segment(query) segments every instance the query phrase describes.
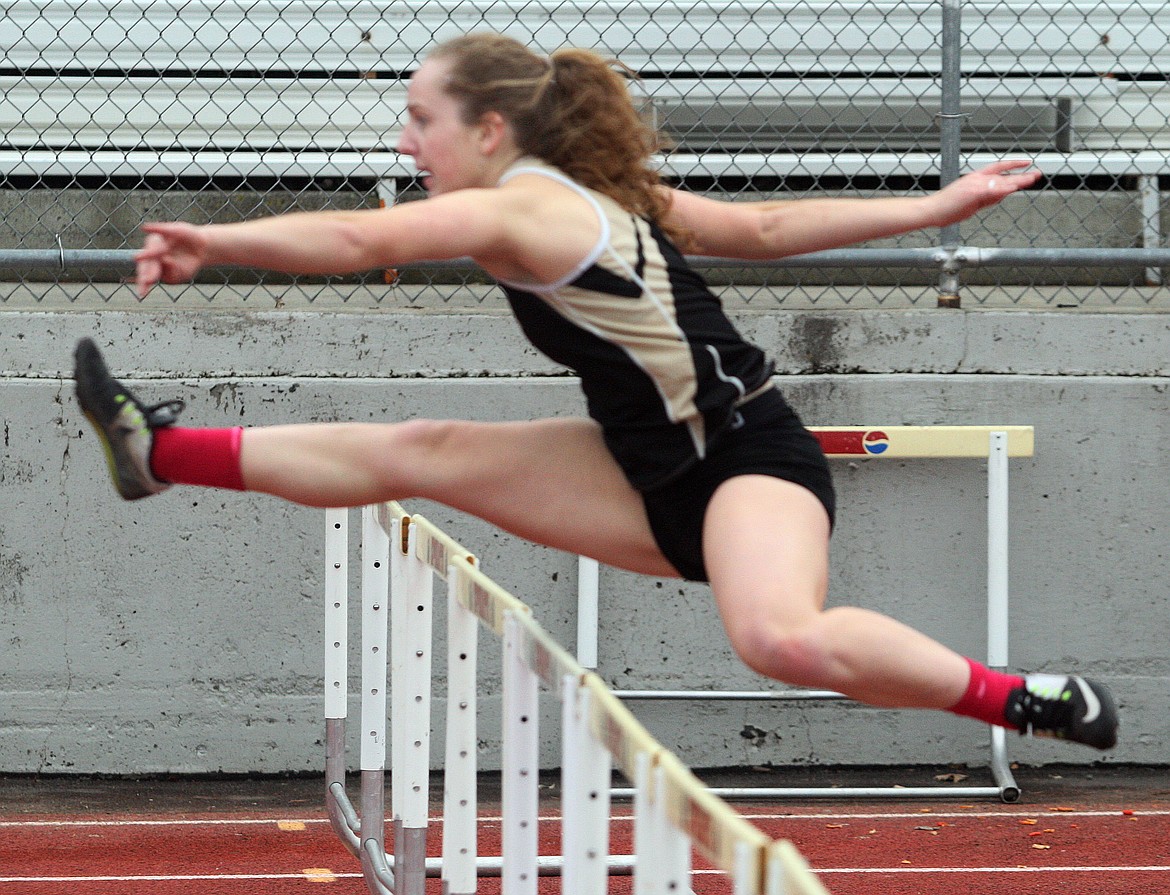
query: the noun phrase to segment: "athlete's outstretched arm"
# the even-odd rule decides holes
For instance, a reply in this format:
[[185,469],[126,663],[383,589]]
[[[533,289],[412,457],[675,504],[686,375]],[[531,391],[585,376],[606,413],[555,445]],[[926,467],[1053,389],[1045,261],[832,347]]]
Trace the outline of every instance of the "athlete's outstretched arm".
[[959,222],[1019,191],[1033,185],[1042,175],[1026,161],[1001,161],[968,174],[931,195],[910,197],[818,198],[756,202],[714,200],[683,191],[670,190],[670,219],[694,236],[695,244],[689,248],[696,254],[751,259],[777,258],[829,249],[931,227],[940,227]]
[[502,220],[486,190],[465,190],[445,196],[397,205],[390,208],[348,211],[299,212],[235,223],[198,226],[182,222],[146,223],[142,228],[146,235],[143,247],[136,255],[136,284],[140,299],[157,283],[189,282],[203,266],[240,265],[297,274],[344,274],[424,260],[442,260],[488,253],[501,240]]

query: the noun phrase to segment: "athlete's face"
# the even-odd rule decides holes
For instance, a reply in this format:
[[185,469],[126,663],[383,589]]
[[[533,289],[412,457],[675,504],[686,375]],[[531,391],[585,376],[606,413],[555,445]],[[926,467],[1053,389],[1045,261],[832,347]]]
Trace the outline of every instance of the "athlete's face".
[[429,194],[436,195],[467,187],[492,185],[482,181],[486,169],[482,138],[484,129],[479,125],[463,123],[461,103],[444,90],[448,68],[448,61],[427,59],[412,77],[407,90],[407,122],[398,141],[397,151],[412,158],[422,176],[422,184]]

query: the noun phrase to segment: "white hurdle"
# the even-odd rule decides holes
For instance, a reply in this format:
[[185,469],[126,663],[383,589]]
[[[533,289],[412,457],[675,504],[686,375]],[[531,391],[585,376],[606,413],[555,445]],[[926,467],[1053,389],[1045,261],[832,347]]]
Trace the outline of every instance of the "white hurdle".
[[[1009,502],[1008,459],[1034,456],[1034,427],[1021,425],[869,426],[809,427],[830,459],[896,460],[981,459],[987,462],[987,665],[1003,671],[1008,663],[1009,626],[1008,551]],[[1006,802],[1015,802],[1021,793],[1011,772],[1004,728],[991,726],[989,766],[993,780],[992,786],[864,787],[725,787],[712,790],[722,798],[841,798],[847,796],[866,798],[914,798],[997,797]],[[625,700],[662,701],[803,701],[844,700],[844,695],[832,691],[785,689],[758,691],[665,690],[616,690],[615,694]],[[596,669],[598,652],[598,571],[596,562],[582,558],[579,568],[577,654],[586,667]],[[629,790],[617,789],[615,795],[629,795]]]
[[[710,792],[677,757],[655,740],[596,674],[584,668],[534,620],[530,608],[485,576],[470,553],[423,518],[390,503],[362,508],[361,578],[360,811],[355,809],[346,792],[348,510],[326,510],[325,638],[326,800],[334,830],[360,861],[368,890],[376,895],[423,895],[427,877],[441,876],[444,895],[472,895],[480,876],[499,875],[507,895],[535,895],[540,874],[561,873],[563,891],[579,895],[603,895],[611,872],[633,872],[635,895],[677,895],[689,892],[693,851],[729,875],[735,895],[826,895],[826,890],[791,843],[771,840]],[[502,639],[503,649],[502,854],[477,855],[477,639],[480,626]],[[447,581],[447,704],[441,857],[427,857],[431,707],[432,590],[435,576]],[[539,856],[539,693],[542,686],[562,700],[562,855]],[[614,766],[634,785],[634,855],[609,855],[610,785]],[[387,707],[390,720],[392,853],[387,853],[384,797]]]

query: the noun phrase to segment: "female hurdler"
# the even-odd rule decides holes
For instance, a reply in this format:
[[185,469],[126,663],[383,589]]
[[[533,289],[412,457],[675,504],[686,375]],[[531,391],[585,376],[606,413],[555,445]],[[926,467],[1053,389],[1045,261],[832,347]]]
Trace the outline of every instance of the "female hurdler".
[[351,506],[416,497],[442,502],[533,541],[644,574],[709,581],[731,644],[746,664],[761,674],[797,686],[834,690],[874,706],[944,709],[989,723],[1109,749],[1116,743],[1117,709],[1106,687],[1073,675],[1009,675],[992,670],[885,616],[853,606],[825,609],[834,495],[826,458],[773,383],[773,368],[763,351],[743,340],[680,252],[748,259],[778,258],[960,221],[1039,179],[1025,161],[1000,161],[925,196],[727,203],[667,188],[649,166],[658,138],[638,117],[621,74],[594,52],[567,49],[543,57],[500,35],[471,35],[437,47],[408,84],[408,120],[396,148],[417,164],[428,199],[375,210],[291,214],[226,225],[149,224],[137,262],[137,289],[143,297],[157,282],[188,282],[203,265],[237,264],[301,274],[336,274],[468,256],[500,283],[525,334],[542,352],[579,374],[590,417],[497,423],[422,420],[380,424],[339,423],[194,430],[175,425],[179,401],[147,407],[113,377],[91,339],[77,345],[75,378],[79,401],[105,446],[116,488],[125,499],[144,497],[178,483],[263,492],[311,506]]

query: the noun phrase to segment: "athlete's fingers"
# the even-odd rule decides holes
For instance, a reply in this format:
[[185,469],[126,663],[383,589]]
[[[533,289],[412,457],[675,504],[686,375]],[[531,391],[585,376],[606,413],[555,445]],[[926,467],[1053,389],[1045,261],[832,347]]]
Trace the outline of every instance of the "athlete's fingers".
[[161,265],[158,261],[150,259],[139,259],[136,264],[136,283],[137,293],[140,300],[145,298],[153,286],[158,283],[161,275]]

